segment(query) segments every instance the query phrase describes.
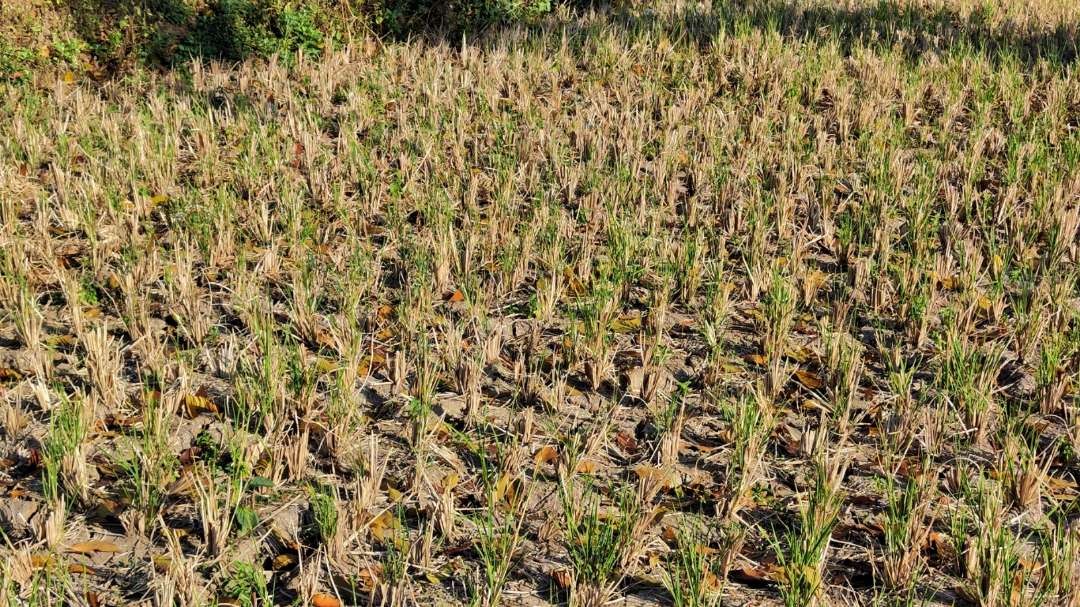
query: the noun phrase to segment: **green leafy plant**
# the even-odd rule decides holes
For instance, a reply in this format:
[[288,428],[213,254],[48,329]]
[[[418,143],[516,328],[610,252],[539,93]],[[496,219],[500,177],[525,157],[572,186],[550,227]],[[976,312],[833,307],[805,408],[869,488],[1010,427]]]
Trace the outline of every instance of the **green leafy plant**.
[[223,593],[236,600],[240,607],[255,607],[271,604],[272,600],[265,575],[252,564],[241,562],[234,562],[229,568],[223,587]]

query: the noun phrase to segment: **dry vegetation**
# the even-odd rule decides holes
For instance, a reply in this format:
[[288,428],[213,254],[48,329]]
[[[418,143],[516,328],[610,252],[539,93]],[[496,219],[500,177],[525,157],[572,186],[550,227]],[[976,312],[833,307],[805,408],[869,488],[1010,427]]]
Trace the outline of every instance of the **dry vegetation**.
[[105,84],[43,73],[0,94],[0,604],[27,605],[500,604],[840,605],[1080,605],[1077,483],[1080,470],[1080,249],[1080,78],[1076,73],[1078,7],[1070,1],[954,2],[657,5],[554,14],[537,28],[490,31],[476,42],[359,40],[321,55],[133,74]]

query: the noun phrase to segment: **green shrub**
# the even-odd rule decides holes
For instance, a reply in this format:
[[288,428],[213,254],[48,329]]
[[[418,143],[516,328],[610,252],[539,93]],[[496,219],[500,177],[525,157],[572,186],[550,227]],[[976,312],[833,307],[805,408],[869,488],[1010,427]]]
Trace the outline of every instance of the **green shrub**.
[[[123,71],[137,64],[167,66],[196,57],[236,61],[253,56],[315,54],[349,30],[368,29],[378,34],[398,37],[430,32],[455,34],[482,29],[488,25],[532,20],[552,9],[553,0],[143,0],[139,2],[116,2],[112,0],[69,0],[55,9],[66,13],[61,19],[71,24],[72,32],[55,32],[47,51],[59,66],[75,69],[88,57],[107,72]],[[22,80],[47,61],[28,45],[14,45],[0,38],[0,80]]]
[[0,82],[9,81],[19,82],[24,80],[28,77],[36,59],[34,52],[30,49],[9,44],[6,40],[0,37]]
[[378,31],[394,35],[402,35],[430,28],[460,31],[474,29],[488,24],[530,20],[550,11],[552,7],[552,0],[365,0],[359,9],[364,18]]
[[317,18],[319,8],[315,2],[299,5],[263,0],[218,0],[196,17],[190,33],[180,45],[180,55],[185,56],[205,56],[239,61],[248,56],[266,56],[276,52],[286,54],[298,52],[317,53],[323,47],[324,35]]

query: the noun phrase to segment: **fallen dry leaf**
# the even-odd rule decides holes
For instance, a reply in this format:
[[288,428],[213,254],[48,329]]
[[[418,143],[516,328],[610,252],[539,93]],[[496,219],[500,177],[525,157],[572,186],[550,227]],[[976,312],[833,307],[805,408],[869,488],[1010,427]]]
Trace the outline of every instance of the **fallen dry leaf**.
[[760,354],[749,354],[744,357],[746,361],[758,366],[766,366],[767,362],[764,356]]
[[188,418],[195,418],[204,413],[211,414],[215,414],[219,411],[217,405],[212,401],[206,397],[194,394],[188,394],[183,397],[183,408]]
[[333,596],[321,593],[316,593],[312,596],[311,603],[314,607],[341,607],[342,604],[340,600]]
[[579,462],[576,468],[576,472],[584,474],[594,474],[599,468],[599,464],[594,460],[586,459]]
[[640,480],[660,484],[663,488],[670,489],[674,489],[680,485],[680,479],[678,474],[675,470],[652,466],[642,464],[634,468],[634,472]]
[[87,565],[82,564],[78,563],[72,563],[67,566],[68,573],[76,574],[91,575],[95,574],[95,569]]
[[408,545],[407,539],[402,532],[402,527],[401,522],[390,510],[386,510],[369,523],[369,528],[373,537],[379,542],[385,544],[392,544],[401,550],[407,549]]
[[373,591],[377,586],[382,575],[382,567],[378,564],[362,566],[357,573],[355,580],[361,589],[367,592]]
[[638,444],[634,436],[624,430],[617,433],[615,438],[615,442],[623,452],[629,455],[635,455],[639,450]]
[[95,552],[106,553],[114,553],[121,552],[121,548],[112,542],[103,540],[92,540],[74,544],[67,549],[67,552],[72,553],[86,554]]
[[271,563],[271,569],[274,571],[281,571],[290,568],[297,563],[297,559],[295,555],[290,553],[282,553],[274,557]]
[[812,372],[800,369],[795,371],[795,377],[802,385],[809,389],[814,390],[820,389],[823,385],[823,382],[819,376]]
[[551,575],[553,580],[560,589],[567,590],[571,587],[572,581],[572,576],[569,570],[565,569],[560,569],[553,571]]
[[640,315],[623,315],[611,321],[609,328],[613,333],[626,334],[638,332],[642,327],[642,319]]
[[558,450],[554,447],[549,445],[541,448],[535,453],[533,458],[535,465],[539,466],[553,461],[558,458]]
[[780,580],[783,574],[782,569],[774,565],[752,566],[748,565],[743,567],[734,569],[729,574],[731,579],[740,583],[753,586],[759,586],[771,584]]

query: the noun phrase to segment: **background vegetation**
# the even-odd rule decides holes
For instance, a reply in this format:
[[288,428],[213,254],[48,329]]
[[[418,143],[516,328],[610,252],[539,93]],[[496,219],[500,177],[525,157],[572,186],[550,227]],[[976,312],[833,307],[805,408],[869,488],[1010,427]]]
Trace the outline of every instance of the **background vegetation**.
[[17,77],[48,64],[48,58],[71,67],[90,61],[100,70],[130,69],[133,65],[168,66],[196,57],[236,61],[251,56],[289,55],[298,52],[316,54],[360,30],[395,38],[413,35],[470,35],[496,24],[531,21],[551,10],[551,0],[462,0],[443,2],[420,0],[28,0],[24,3],[7,3],[2,10],[8,24],[0,29],[0,76]]

